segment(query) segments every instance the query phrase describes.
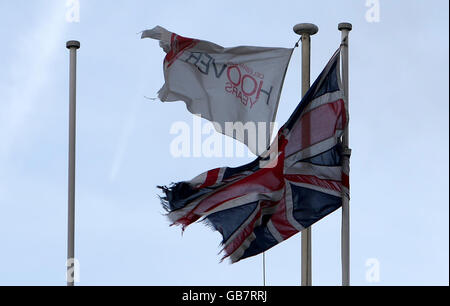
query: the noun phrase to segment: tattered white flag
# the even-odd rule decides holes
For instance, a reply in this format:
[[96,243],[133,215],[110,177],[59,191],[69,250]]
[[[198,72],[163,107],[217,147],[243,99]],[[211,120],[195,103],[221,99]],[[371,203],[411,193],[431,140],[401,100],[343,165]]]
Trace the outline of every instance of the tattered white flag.
[[265,151],[269,145],[274,121],[286,72],[293,50],[292,48],[276,48],[245,46],[230,48],[224,48],[211,42],[183,37],[158,26],[153,29],[144,31],[141,38],[152,38],[160,41],[160,45],[167,54],[164,60],[164,69],[165,83],[159,92],[159,99],[164,102],[184,101],[189,111],[213,122],[217,131],[245,143],[252,152],[259,155]]

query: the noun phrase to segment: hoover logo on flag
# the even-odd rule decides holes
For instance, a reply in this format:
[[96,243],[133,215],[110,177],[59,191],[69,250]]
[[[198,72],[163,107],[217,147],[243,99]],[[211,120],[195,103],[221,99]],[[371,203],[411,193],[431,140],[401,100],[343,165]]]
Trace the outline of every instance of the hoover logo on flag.
[[187,52],[179,57],[180,59],[187,63],[195,66],[201,74],[214,78],[224,80],[224,91],[230,94],[238,100],[242,104],[252,109],[255,104],[263,97],[264,103],[269,104],[271,101],[273,86],[264,87],[264,73],[253,70],[250,66],[243,63],[238,64],[231,62],[224,64],[218,64],[215,58],[208,53],[196,52]]
[[[253,70],[245,64],[236,65],[238,64],[232,64],[227,70],[227,76],[228,80],[225,88],[227,92],[232,94],[239,98],[242,104],[247,105],[251,108],[258,102],[262,92],[268,96],[266,99],[268,104],[270,101],[270,94],[273,89],[273,85],[269,91],[263,90],[264,80],[264,74],[257,72],[253,75]],[[243,69],[246,74],[241,73]]]
[[[165,83],[159,92],[159,97],[162,102],[184,101],[189,111],[215,123],[216,131],[232,137],[246,144],[253,153],[260,155],[269,147],[271,138],[271,123],[275,121],[281,90],[288,64],[292,54],[293,48],[272,48],[245,46],[230,48],[225,48],[210,42],[206,41],[183,37],[158,26],[151,30],[144,31],[141,38],[151,38],[159,40],[161,46],[166,53],[164,61],[164,69]],[[227,129],[225,123],[241,123],[242,128],[249,123],[255,126],[263,122],[265,129]]]

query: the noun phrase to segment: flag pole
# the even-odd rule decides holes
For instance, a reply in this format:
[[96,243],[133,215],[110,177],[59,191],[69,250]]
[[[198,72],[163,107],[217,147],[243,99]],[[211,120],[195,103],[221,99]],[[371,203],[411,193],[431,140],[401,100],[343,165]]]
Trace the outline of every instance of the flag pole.
[[266,287],[266,254],[264,251],[263,256],[263,286]]
[[[342,229],[341,246],[342,268],[342,286],[350,286],[350,215],[349,194],[348,190],[343,189],[342,216]],[[348,23],[340,23],[338,27],[342,35],[342,75],[344,87],[346,109],[349,110],[349,53],[348,49],[349,41],[349,33],[352,29],[352,24]],[[349,174],[350,164],[350,159],[351,151],[349,147],[349,129],[348,126],[343,136],[343,144],[344,148],[342,156],[343,166],[343,172],[347,175]]]
[[[317,33],[319,30],[316,25],[308,23],[302,23],[294,26],[294,32],[301,36],[302,46],[302,98],[310,88],[310,63],[311,55],[310,57],[311,45],[311,36]],[[302,286],[312,286],[312,231],[310,227],[302,232],[301,237],[301,282]]]
[[75,271],[74,267],[75,263],[74,261],[75,257],[75,159],[76,137],[76,75],[77,51],[80,47],[80,42],[76,41],[68,41],[66,44],[66,48],[70,50],[70,57],[69,100],[69,151],[68,174],[68,242],[67,265],[67,286],[75,286],[75,275],[71,275]]

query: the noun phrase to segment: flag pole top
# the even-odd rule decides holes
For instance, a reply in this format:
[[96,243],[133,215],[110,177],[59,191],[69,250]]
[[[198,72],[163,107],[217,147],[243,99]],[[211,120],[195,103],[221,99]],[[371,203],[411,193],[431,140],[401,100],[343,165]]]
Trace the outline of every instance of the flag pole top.
[[75,40],[69,40],[71,41],[67,41],[66,46],[67,49],[76,48],[74,49],[79,49],[80,47],[80,42]]
[[302,23],[295,25],[293,29],[295,33],[299,35],[303,35],[307,34],[308,35],[312,35],[316,34],[319,30],[318,26],[315,25],[310,23]]
[[351,31],[352,29],[352,24],[350,23],[343,22],[345,23],[341,23],[338,25],[338,29],[341,31],[346,30]]

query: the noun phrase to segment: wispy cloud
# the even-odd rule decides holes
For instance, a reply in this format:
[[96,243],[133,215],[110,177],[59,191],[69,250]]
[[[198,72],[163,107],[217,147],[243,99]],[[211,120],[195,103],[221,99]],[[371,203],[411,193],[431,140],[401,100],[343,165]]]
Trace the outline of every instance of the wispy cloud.
[[114,182],[116,179],[118,174],[119,174],[128,145],[129,139],[135,127],[136,121],[137,116],[138,106],[137,102],[135,102],[132,107],[130,111],[122,128],[122,130],[118,140],[116,152],[113,161],[109,177],[110,182]]

